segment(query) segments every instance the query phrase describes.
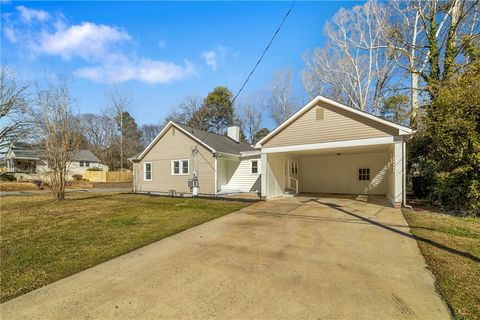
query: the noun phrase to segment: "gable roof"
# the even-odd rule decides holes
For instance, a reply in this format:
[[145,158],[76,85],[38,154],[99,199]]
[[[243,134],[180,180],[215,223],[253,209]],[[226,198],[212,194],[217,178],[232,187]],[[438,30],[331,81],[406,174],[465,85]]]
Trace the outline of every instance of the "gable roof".
[[399,135],[406,135],[411,134],[415,131],[409,127],[398,124],[392,122],[358,109],[353,108],[346,105],[325,97],[319,95],[304,106],[272,131],[255,145],[255,148],[261,148],[263,144],[271,139],[275,136],[281,131],[299,118],[309,110],[316,106],[320,101],[327,104],[356,114],[399,130]]
[[172,121],[169,121],[167,124],[155,138],[140,154],[131,160],[141,160],[150,150],[172,126],[176,128],[183,133],[209,150],[213,153],[217,152],[240,156],[242,152],[251,151],[255,150],[252,146],[247,143],[235,141],[226,136],[220,135]]
[[[39,160],[46,157],[46,152],[44,146],[23,142],[16,142],[11,144],[10,149],[13,153],[13,159],[20,159]],[[99,158],[94,155],[90,150],[84,149],[80,149],[75,155],[71,161],[79,161],[100,162]]]
[[23,142],[15,142],[10,145],[10,149],[13,154],[13,158],[22,159],[27,159],[38,160],[45,157],[45,150],[44,148],[40,146],[36,146],[29,143]]
[[90,150],[82,149],[78,151],[73,160],[78,161],[101,162],[100,161],[100,159],[93,154]]

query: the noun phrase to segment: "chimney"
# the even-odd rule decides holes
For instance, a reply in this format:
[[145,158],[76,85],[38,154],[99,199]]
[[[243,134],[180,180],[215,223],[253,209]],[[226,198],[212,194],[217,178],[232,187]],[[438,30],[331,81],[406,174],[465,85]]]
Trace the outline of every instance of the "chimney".
[[240,128],[237,126],[231,126],[233,127],[228,127],[227,132],[227,136],[231,139],[238,143],[240,140]]

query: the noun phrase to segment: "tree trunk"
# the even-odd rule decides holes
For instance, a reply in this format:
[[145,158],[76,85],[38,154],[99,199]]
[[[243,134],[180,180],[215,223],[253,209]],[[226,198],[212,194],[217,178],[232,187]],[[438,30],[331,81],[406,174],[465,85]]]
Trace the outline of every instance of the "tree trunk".
[[416,123],[416,119],[418,112],[419,107],[418,96],[419,95],[418,91],[418,87],[419,77],[417,73],[412,73],[411,76],[411,100],[410,121],[410,125],[415,127]]

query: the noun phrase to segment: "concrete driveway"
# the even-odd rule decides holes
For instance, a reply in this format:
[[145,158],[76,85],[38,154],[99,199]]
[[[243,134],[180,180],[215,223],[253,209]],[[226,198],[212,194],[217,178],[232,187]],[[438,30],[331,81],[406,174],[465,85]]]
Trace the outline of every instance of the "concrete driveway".
[[449,311],[434,290],[434,279],[425,267],[424,261],[400,211],[380,204],[366,202],[365,198],[311,197],[306,196],[257,203],[240,211],[191,229],[102,264],[5,303],[1,307],[1,319],[286,319],[449,319]]

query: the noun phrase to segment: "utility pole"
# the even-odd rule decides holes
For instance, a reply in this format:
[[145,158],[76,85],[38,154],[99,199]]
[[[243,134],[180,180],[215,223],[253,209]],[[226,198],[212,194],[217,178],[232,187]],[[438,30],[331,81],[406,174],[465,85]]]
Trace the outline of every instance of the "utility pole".
[[120,162],[121,160],[120,165],[121,171],[123,171],[123,110],[119,110],[120,112]]

